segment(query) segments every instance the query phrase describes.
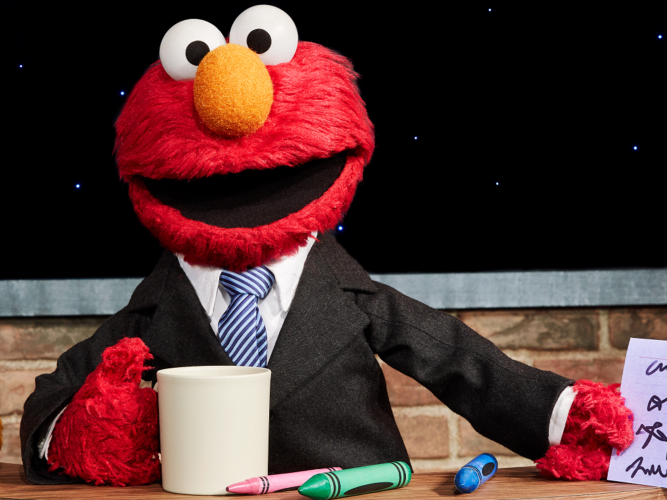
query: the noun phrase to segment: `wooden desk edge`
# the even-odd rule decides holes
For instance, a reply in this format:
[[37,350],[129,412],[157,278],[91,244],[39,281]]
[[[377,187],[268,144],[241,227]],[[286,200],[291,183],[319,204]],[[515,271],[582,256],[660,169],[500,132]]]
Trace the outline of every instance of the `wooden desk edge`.
[[[606,481],[572,482],[545,478],[533,467],[498,469],[497,474],[473,494],[470,500],[554,500],[574,497],[587,500],[667,500],[667,489],[656,487]],[[85,484],[65,485],[34,485],[27,480],[22,465],[0,463],[0,499],[17,500],[70,500],[74,499],[97,500],[101,497],[122,500],[150,499],[167,500],[179,497],[188,499],[211,498],[207,496],[176,495],[163,490],[160,484],[115,488]],[[454,489],[455,470],[450,472],[415,473],[410,484],[403,488],[364,495],[364,500],[397,500],[401,499],[426,500],[460,496]],[[295,491],[261,495],[261,500],[305,500]]]

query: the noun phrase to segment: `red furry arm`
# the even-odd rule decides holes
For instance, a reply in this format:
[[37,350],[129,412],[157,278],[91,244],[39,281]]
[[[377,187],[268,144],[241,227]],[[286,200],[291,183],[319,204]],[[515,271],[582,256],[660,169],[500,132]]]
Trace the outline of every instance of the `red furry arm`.
[[546,476],[576,480],[598,480],[607,476],[612,449],[624,450],[630,445],[634,437],[632,426],[633,413],[626,407],[618,389],[621,384],[613,384],[605,388],[603,384],[580,379],[573,388],[577,393],[569,413],[560,445],[553,445],[544,457],[536,461],[537,467]]
[[114,346],[106,349],[102,355],[103,361],[88,377],[56,424],[49,449],[48,458],[52,471],[62,467],[64,473],[91,482],[121,486],[152,483],[160,478],[157,406],[157,394],[150,388],[138,388],[145,361],[153,358],[147,346],[138,338],[123,338]]

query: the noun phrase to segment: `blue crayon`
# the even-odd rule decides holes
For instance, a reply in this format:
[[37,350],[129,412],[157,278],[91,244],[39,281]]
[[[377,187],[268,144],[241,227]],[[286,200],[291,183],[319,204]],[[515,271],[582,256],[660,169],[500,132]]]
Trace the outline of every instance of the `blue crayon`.
[[493,476],[498,468],[498,463],[495,457],[489,453],[485,453],[480,455],[468,463],[459,470],[455,477],[455,487],[462,493],[471,493]]

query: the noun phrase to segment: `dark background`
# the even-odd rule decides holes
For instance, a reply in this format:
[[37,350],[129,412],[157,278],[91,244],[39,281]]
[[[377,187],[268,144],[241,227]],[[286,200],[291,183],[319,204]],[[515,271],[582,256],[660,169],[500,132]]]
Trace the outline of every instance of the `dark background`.
[[[294,19],[301,39],[321,43],[349,57],[362,76],[359,85],[376,130],[376,151],[337,238],[371,273],[667,267],[664,194],[667,174],[667,1],[585,5],[533,1],[530,6],[492,2],[406,3],[397,9],[384,2],[372,9],[361,2],[274,2]],[[189,18],[207,19],[227,35],[235,17],[255,2],[90,3],[86,9],[52,2],[46,5],[23,2],[5,9],[2,39],[4,150],[0,188],[2,231],[0,279],[147,276],[162,249],[139,223],[128,200],[126,187],[118,180],[113,157],[114,122],[127,95],[149,65],[157,59],[161,37],[176,22]]]

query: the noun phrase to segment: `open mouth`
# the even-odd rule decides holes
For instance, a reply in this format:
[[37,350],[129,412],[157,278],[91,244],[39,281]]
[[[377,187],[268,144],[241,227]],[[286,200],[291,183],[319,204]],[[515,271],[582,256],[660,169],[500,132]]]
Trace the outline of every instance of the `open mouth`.
[[297,212],[313,201],[321,197],[333,184],[339,176],[347,161],[347,152],[345,151],[328,158],[312,160],[295,167],[282,166],[271,169],[257,170],[246,170],[237,174],[231,174],[191,180],[157,179],[142,178],[149,192],[162,203],[178,210],[186,218],[222,228],[251,228],[269,224]]

